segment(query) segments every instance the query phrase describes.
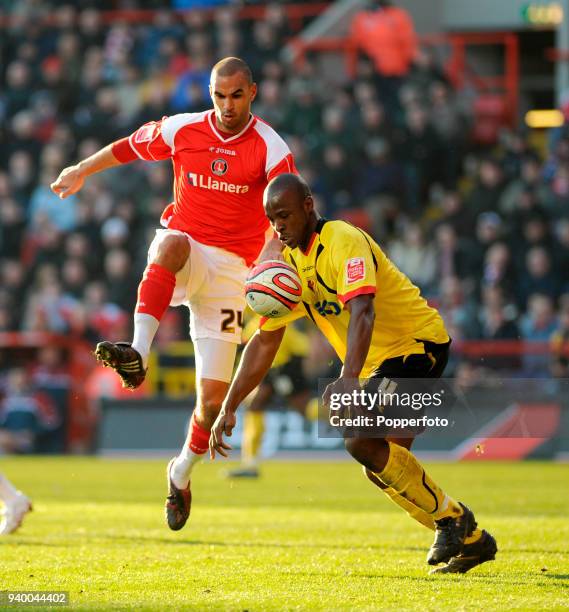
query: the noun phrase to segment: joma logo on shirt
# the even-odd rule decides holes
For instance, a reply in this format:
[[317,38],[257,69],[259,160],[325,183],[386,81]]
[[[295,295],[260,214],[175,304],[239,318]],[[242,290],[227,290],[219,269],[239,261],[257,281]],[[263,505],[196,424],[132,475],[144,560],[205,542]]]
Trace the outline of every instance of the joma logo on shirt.
[[328,315],[340,315],[341,310],[338,304],[334,302],[330,302],[323,300],[324,301],[319,301],[314,304],[315,308],[320,315],[324,317]]
[[228,149],[226,149],[218,147],[213,147],[213,146],[209,148],[209,151],[213,153],[219,153],[228,155],[232,156],[236,156],[237,155],[236,151]]
[[189,182],[192,186],[212,190],[240,194],[246,194],[249,190],[249,185],[239,185],[223,181],[215,180],[210,177],[195,173],[188,172],[187,176]]

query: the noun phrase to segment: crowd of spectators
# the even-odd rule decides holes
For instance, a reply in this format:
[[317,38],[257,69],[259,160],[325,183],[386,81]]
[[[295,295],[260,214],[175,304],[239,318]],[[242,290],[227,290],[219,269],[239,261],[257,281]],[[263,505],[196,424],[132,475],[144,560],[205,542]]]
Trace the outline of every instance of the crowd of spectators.
[[[260,89],[253,109],[287,139],[301,172],[313,187],[319,209],[325,216],[346,218],[364,226],[377,238],[397,265],[439,306],[454,340],[481,339],[549,340],[566,332],[569,307],[569,133],[560,131],[553,148],[545,153],[532,150],[524,133],[506,130],[494,148],[475,146],[468,137],[473,119],[428,49],[420,47],[410,68],[397,85],[397,96],[381,87],[373,63],[362,56],[354,79],[343,85],[321,73],[314,58],[294,67],[283,62],[279,53],[293,33],[282,2],[269,3],[263,20],[237,20],[238,3],[227,3],[212,13],[195,10],[176,15],[168,7],[183,8],[184,1],[50,2],[46,0],[22,0],[14,5],[0,38],[0,331],[52,331],[89,340],[130,338],[131,314],[149,243],[162,210],[172,197],[171,170],[167,163],[133,163],[90,178],[81,192],[62,203],[48,187],[62,169],[149,121],[174,113],[208,109],[208,82],[211,65],[224,56],[237,55],[249,62]],[[101,9],[134,8],[157,8],[153,23],[104,22]],[[180,320],[180,338],[187,337],[184,320]]]

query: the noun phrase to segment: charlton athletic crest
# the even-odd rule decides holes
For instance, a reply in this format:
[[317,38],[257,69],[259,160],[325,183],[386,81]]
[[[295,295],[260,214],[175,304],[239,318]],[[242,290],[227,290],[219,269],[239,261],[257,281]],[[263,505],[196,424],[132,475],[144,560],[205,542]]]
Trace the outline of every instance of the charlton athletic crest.
[[223,176],[227,172],[228,166],[227,162],[223,159],[219,158],[214,160],[211,165],[211,169],[214,174],[218,176]]

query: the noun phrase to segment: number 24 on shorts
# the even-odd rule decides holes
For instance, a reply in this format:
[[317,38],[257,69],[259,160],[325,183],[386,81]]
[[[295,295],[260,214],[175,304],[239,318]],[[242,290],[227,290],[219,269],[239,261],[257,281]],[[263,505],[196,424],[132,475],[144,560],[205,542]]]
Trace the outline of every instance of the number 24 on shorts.
[[235,329],[234,322],[236,321],[238,326],[243,329],[243,311],[239,310],[236,311],[231,309],[221,309],[221,313],[224,317],[221,323],[221,331],[228,333],[235,333]]

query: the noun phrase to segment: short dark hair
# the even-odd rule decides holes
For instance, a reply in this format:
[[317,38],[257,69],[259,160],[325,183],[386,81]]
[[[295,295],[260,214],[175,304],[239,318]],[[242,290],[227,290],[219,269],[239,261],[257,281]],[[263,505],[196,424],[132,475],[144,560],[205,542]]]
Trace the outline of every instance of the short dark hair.
[[312,196],[310,188],[304,179],[298,175],[290,173],[283,173],[274,178],[268,185],[267,192],[268,199],[272,199],[277,194],[281,194],[292,189],[295,191],[300,201],[304,201],[308,197]]
[[253,78],[251,70],[247,63],[242,59],[235,57],[226,57],[216,63],[212,69],[212,75],[215,73],[220,76],[225,77],[232,76],[239,72],[245,75],[249,85],[253,84]]

